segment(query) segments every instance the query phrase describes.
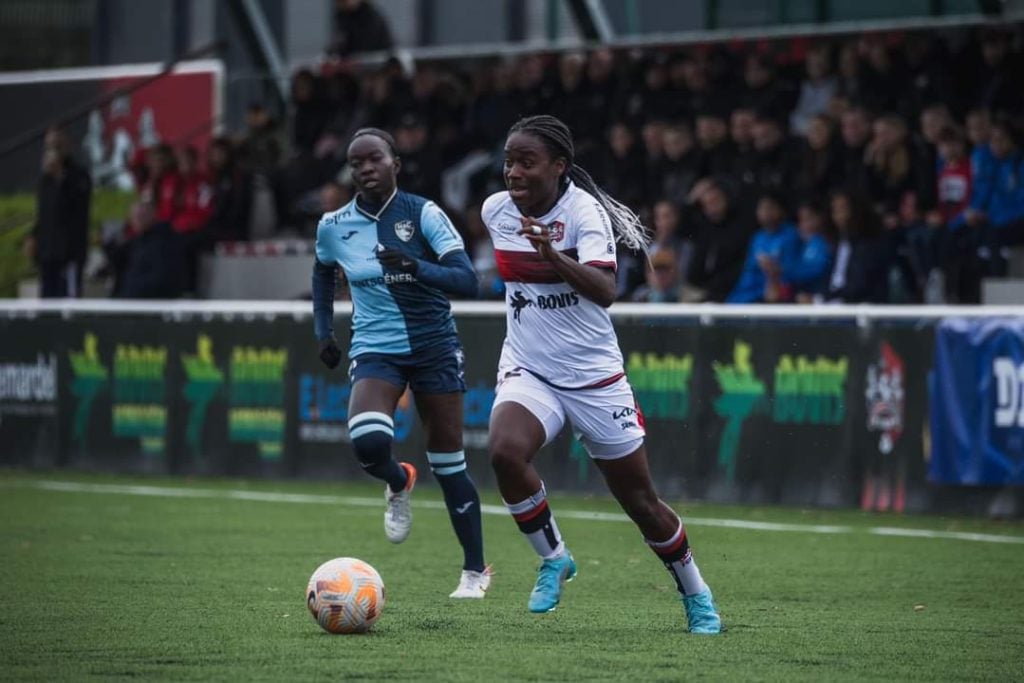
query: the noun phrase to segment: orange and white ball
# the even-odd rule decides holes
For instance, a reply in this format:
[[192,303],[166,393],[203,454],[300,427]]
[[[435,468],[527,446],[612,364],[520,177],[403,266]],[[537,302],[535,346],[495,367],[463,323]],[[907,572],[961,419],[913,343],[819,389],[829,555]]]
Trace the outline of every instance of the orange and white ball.
[[385,603],[385,591],[383,582],[377,571],[366,562],[353,558],[337,558],[324,563],[316,569],[309,581],[306,593],[308,607],[313,617],[324,630],[337,634],[363,633],[369,630],[379,617]]

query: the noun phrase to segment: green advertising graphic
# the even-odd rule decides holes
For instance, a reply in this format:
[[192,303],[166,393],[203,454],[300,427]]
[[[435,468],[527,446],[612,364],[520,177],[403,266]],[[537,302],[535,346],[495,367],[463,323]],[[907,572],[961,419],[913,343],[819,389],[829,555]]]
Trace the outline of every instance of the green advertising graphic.
[[718,448],[718,463],[724,470],[729,481],[734,481],[736,472],[736,460],[742,427],[747,418],[760,406],[764,405],[766,391],[764,383],[754,375],[751,359],[752,346],[738,339],[734,344],[733,365],[713,362],[713,369],[722,393],[713,405],[717,415],[727,420]]
[[112,422],[114,436],[139,439],[143,453],[151,455],[164,453],[167,416],[165,397],[165,376],[168,354],[166,347],[118,345],[115,352],[113,375],[113,391]]
[[277,348],[234,347],[230,367],[230,380],[229,439],[234,442],[257,443],[261,457],[268,460],[279,460],[282,455],[285,423],[284,400],[285,375],[288,358],[287,348]]
[[91,416],[92,406],[100,392],[105,388],[109,377],[108,368],[102,364],[98,350],[98,339],[94,333],[85,333],[82,351],[69,351],[68,355],[73,377],[71,392],[78,402],[75,410],[71,437],[84,448],[87,429]]
[[640,353],[634,352],[629,355],[626,369],[628,377],[637,397],[637,401],[645,417],[649,419],[661,419],[686,420],[690,412],[691,383],[693,376],[693,354],[678,356],[672,354],[660,355],[653,353]]
[[848,358],[842,357],[835,360],[820,356],[813,361],[804,356],[791,357],[783,354],[775,367],[773,420],[778,424],[840,425],[846,416],[844,395],[849,363]]
[[197,338],[195,354],[181,354],[181,361],[185,371],[186,381],[183,391],[184,398],[190,403],[190,407],[186,431],[186,442],[199,459],[202,459],[203,431],[209,406],[224,382],[224,373],[216,364],[213,354],[213,343],[209,336],[200,333]]

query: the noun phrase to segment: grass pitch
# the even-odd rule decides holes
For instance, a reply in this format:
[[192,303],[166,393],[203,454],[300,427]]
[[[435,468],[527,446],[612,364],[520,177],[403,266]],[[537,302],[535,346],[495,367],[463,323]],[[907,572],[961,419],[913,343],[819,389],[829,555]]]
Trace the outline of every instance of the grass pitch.
[[[417,489],[413,534],[405,544],[393,547],[382,536],[382,495],[377,486],[89,477],[60,473],[47,477],[0,471],[0,680],[63,680],[137,678],[144,680],[407,680],[484,681],[863,680],[1024,680],[1024,542],[1024,525],[966,520],[676,504],[677,511],[703,521],[689,528],[696,556],[719,604],[729,632],[719,637],[690,636],[670,579],[629,523],[567,512],[618,513],[613,501],[553,493],[552,506],[581,570],[555,613],[535,616],[525,611],[537,561],[509,518],[496,514],[484,515],[486,554],[497,574],[485,601],[450,601],[462,559],[435,486]],[[363,637],[323,634],[305,609],[304,590],[309,574],[322,562],[336,556],[356,556],[376,566],[387,586],[387,605],[373,632]],[[883,535],[878,526],[1016,536],[1019,542]],[[766,529],[718,526],[723,518],[759,523]],[[814,532],[803,525],[838,526]]]

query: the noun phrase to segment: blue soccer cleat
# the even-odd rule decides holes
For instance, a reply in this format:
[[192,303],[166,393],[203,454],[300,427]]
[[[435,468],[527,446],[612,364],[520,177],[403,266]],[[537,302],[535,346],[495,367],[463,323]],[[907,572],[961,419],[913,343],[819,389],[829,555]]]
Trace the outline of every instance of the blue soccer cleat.
[[562,589],[564,583],[572,580],[576,575],[577,567],[570,553],[566,550],[563,554],[557,557],[544,560],[539,569],[536,584],[530,596],[529,603],[529,611],[536,613],[545,613],[554,610],[559,603]]
[[690,596],[683,596],[682,600],[687,617],[690,633],[699,634],[718,634],[722,632],[722,623],[710,589],[706,588],[703,592]]

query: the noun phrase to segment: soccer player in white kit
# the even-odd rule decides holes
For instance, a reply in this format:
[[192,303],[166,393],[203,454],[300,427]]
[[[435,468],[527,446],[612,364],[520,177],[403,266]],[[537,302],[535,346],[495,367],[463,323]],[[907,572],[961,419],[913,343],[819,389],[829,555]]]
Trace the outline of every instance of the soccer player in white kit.
[[691,633],[719,634],[722,623],[711,593],[692,558],[685,528],[676,513],[658,498],[651,480],[644,443],[644,422],[623,368],[623,360],[607,308],[615,298],[616,240],[636,250],[646,247],[647,232],[634,213],[598,188],[587,172],[574,164],[573,138],[567,126],[555,117],[544,115],[525,118],[513,125],[506,140],[504,171],[507,190],[488,197],[481,211],[493,242],[499,273],[506,284],[507,332],[499,364],[497,393],[490,420],[490,452],[500,491],[513,518],[542,560],[529,602],[530,612],[551,612],[559,602],[564,583],[576,575],[576,565],[556,525],[543,483],[531,461],[539,450],[557,436],[567,419],[608,483],[608,487],[672,575],[682,599]]

